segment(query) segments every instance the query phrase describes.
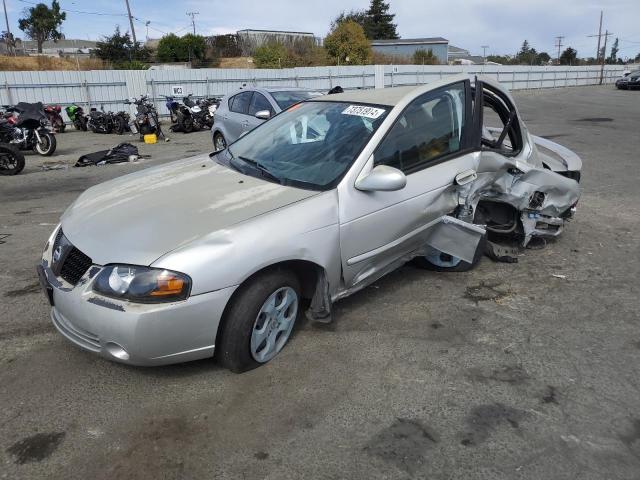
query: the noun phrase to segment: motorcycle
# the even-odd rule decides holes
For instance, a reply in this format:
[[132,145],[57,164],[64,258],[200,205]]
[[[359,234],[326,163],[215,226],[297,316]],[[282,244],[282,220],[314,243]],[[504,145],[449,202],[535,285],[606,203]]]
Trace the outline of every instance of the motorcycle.
[[124,111],[120,111],[115,113],[108,112],[112,114],[114,126],[114,132],[120,135],[131,130],[129,126],[130,120],[130,114]]
[[87,123],[87,127],[94,133],[106,134],[110,134],[114,129],[114,123],[113,116],[109,114],[104,111],[104,106],[101,106],[101,111],[99,111],[94,107],[90,109],[89,115]]
[[174,97],[169,96],[165,96],[166,103],[165,104],[169,111],[172,124],[170,130],[174,132],[181,131],[185,133],[191,133],[196,127],[191,109],[186,105],[182,105],[175,101]]
[[204,123],[207,128],[212,128],[214,121],[214,115],[221,102],[221,98],[217,98],[209,98],[198,100],[198,104],[204,113]]
[[168,141],[161,128],[157,112],[153,103],[149,100],[148,96],[144,95],[139,98],[134,98],[124,103],[136,105],[136,114],[134,119],[129,125],[132,133],[141,135],[140,136],[141,141],[146,134],[155,134],[160,138],[162,138]]
[[8,144],[0,143],[0,175],[15,175],[21,172],[25,166],[25,160],[24,156],[15,146]]
[[50,124],[53,128],[55,133],[62,133],[65,131],[66,125],[61,115],[61,107],[58,105],[44,105],[44,111],[47,116],[48,120]]
[[47,119],[42,102],[31,103],[20,102],[15,106],[7,108],[7,112],[11,114],[10,116],[5,115],[0,122],[0,142],[12,144],[21,150],[28,150],[32,149],[43,156],[50,156],[55,152],[57,143],[54,134],[46,127]]
[[87,122],[88,120],[84,113],[83,108],[77,105],[73,104],[65,108],[67,115],[72,122],[74,126],[77,130],[88,131]]

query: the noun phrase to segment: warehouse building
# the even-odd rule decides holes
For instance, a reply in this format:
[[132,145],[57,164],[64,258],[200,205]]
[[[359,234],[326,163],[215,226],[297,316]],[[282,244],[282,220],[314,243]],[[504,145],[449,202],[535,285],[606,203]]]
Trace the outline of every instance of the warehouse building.
[[431,38],[397,39],[391,40],[373,40],[371,44],[374,51],[386,55],[400,57],[411,58],[417,50],[431,50],[438,59],[440,64],[447,64],[448,60],[448,40],[441,37],[433,37]]

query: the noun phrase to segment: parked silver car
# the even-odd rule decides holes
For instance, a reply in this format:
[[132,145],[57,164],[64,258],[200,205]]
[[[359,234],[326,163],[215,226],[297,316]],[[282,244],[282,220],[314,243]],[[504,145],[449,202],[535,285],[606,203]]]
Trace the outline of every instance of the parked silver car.
[[294,87],[266,87],[258,88],[246,87],[241,90],[223,98],[214,115],[214,123],[211,129],[215,151],[223,150],[229,144],[233,142],[243,134],[253,129],[276,114],[298,102],[322,95],[322,93],[312,90]]
[[320,97],[298,104],[252,131],[220,153],[194,157],[128,175],[88,189],[67,209],[46,245],[38,271],[52,306],[51,317],[60,333],[80,347],[113,360],[138,365],[160,365],[214,356],[229,369],[239,372],[267,362],[283,349],[304,306],[311,321],[331,322],[332,303],[355,292],[413,258],[421,267],[445,271],[466,271],[479,262],[487,235],[512,236],[525,245],[534,237],[556,237],[572,215],[579,198],[580,159],[565,148],[529,134],[509,93],[489,78],[473,82],[462,74],[423,86],[367,90]]

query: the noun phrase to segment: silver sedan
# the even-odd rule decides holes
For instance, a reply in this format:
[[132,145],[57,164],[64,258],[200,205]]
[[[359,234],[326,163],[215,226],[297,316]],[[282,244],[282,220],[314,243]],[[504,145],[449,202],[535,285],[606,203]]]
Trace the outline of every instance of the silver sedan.
[[214,123],[211,129],[214,147],[216,151],[220,151],[240,137],[258,126],[271,117],[297,103],[308,99],[322,95],[322,93],[312,90],[295,87],[279,86],[281,87],[246,87],[223,98],[214,115]]
[[510,237],[525,245],[536,237],[557,237],[578,204],[581,160],[560,145],[530,135],[508,91],[487,78],[474,81],[463,75],[422,86],[350,92],[318,98],[297,104],[252,131],[218,154],[190,158],[136,173],[90,188],[65,212],[46,245],[38,271],[52,307],[51,318],[58,331],[77,346],[116,361],[139,365],[160,365],[215,356],[225,366],[238,373],[272,360],[283,348],[304,308],[310,321],[331,322],[333,302],[358,291],[411,259],[420,267],[442,271],[462,271],[474,268],[492,237]]

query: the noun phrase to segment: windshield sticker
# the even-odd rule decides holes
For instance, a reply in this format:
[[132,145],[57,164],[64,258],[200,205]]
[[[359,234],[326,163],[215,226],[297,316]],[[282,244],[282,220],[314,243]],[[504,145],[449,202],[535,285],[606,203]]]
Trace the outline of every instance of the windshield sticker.
[[386,110],[383,109],[372,107],[357,105],[351,105],[345,109],[341,114],[348,115],[354,115],[367,118],[376,119],[380,117]]

